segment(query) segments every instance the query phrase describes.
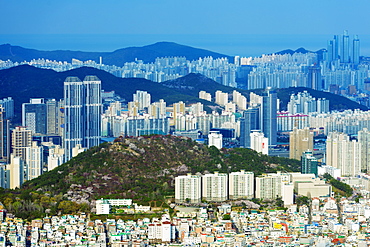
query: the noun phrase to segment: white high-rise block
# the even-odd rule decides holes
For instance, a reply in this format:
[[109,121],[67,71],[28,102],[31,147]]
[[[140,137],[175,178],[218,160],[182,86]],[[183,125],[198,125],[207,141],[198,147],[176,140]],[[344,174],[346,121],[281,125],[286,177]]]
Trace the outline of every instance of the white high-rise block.
[[211,201],[223,201],[227,200],[228,196],[228,178],[227,174],[215,172],[214,174],[206,174],[202,176],[202,196],[204,200]]
[[197,175],[194,175],[188,174],[183,176],[179,176],[175,178],[175,201],[178,202],[186,202],[197,203],[201,201],[201,177]]
[[233,172],[229,174],[229,198],[232,199],[240,199],[244,198],[248,199],[254,197],[254,173],[252,172],[246,172],[243,170],[239,171],[241,172]]

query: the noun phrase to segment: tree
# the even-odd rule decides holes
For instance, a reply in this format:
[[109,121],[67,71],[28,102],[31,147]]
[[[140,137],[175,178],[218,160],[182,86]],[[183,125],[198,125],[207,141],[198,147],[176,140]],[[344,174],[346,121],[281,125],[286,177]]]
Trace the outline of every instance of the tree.
[[223,220],[231,220],[231,215],[229,214],[224,214],[223,216]]

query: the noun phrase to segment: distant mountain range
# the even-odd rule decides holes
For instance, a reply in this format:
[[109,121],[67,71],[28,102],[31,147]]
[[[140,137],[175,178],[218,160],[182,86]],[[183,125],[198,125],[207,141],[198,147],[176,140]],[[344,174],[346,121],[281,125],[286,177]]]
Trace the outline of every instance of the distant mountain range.
[[[78,76],[82,81],[86,75],[96,75],[102,82],[102,88],[106,91],[110,91],[114,90],[117,94],[128,101],[132,101],[132,95],[138,90],[143,90],[149,92],[152,97],[152,101],[157,101],[163,98],[169,105],[180,100],[188,104],[199,102],[203,103],[208,111],[218,106],[215,103],[199,99],[198,94],[200,90],[204,90],[214,95],[215,91],[220,90],[231,94],[233,90],[237,90],[249,99],[249,91],[224,86],[200,74],[191,74],[177,79],[159,83],[144,79],[138,78],[119,78],[105,71],[88,67],[84,67],[63,72],[58,72],[47,69],[42,69],[27,65],[23,65],[8,69],[0,70],[0,99],[6,97],[14,97],[16,113],[20,118],[21,104],[28,102],[30,98],[54,98],[59,99],[63,98],[63,86],[65,79],[69,76]],[[288,103],[290,94],[300,92],[307,90],[313,97],[320,98],[326,98],[330,100],[330,110],[356,109],[367,110],[368,108],[344,97],[329,93],[301,87],[302,88],[291,88],[277,89],[278,97],[281,102],[281,109],[286,111],[286,104]],[[261,94],[262,90],[251,90]]]
[[43,58],[53,60],[71,62],[73,58],[83,61],[92,60],[98,63],[101,56],[104,64],[109,65],[123,66],[124,62],[131,62],[137,59],[142,60],[146,63],[154,62],[157,57],[185,56],[189,60],[196,60],[200,57],[206,57],[211,56],[215,58],[227,57],[230,61],[234,61],[232,57],[222,54],[202,49],[195,48],[171,42],[159,42],[157,43],[141,47],[131,47],[119,49],[112,52],[89,52],[64,50],[46,51],[25,48],[18,46],[14,46],[7,44],[0,45],[0,60],[7,60],[9,59],[14,62],[18,62],[29,61],[33,59]]
[[[102,82],[102,88],[106,91],[110,91],[114,90],[117,94],[128,101],[132,101],[132,95],[138,90],[144,90],[150,93],[153,101],[157,101],[162,98],[169,104],[180,101],[181,100],[187,104],[201,102],[207,106],[217,106],[214,103],[199,99],[196,92],[197,88],[187,91],[175,89],[168,86],[172,83],[176,84],[176,80],[170,81],[163,84],[140,78],[119,78],[105,71],[89,67],[84,67],[63,72],[58,72],[47,69],[42,69],[27,65],[22,65],[8,69],[0,70],[0,99],[6,97],[12,97],[15,102],[15,107],[16,113],[19,118],[22,103],[29,102],[29,98],[54,98],[59,99],[63,98],[63,87],[65,79],[69,76],[78,76],[82,81],[86,75],[96,75]],[[231,92],[234,88],[224,86],[214,81],[199,74],[191,74],[183,78],[189,78],[187,83],[195,83],[200,80],[207,81],[206,85],[214,90],[222,90]],[[204,86],[202,90],[208,90]]]

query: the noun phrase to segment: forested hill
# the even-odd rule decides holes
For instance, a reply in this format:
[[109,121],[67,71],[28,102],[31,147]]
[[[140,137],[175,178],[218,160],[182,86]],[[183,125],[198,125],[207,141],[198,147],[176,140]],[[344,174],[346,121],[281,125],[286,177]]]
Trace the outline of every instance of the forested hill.
[[[211,173],[215,171],[226,172],[240,171],[242,169],[255,172],[256,175],[263,173],[281,171],[300,171],[300,161],[264,155],[249,149],[224,149],[220,150],[197,143],[187,138],[170,136],[153,135],[149,136],[116,139],[114,143],[104,143],[97,147],[92,148],[80,154],[66,163],[24,184],[22,188],[14,191],[0,191],[0,200],[8,209],[12,209],[13,203],[17,203],[19,208],[32,204],[35,211],[33,215],[41,214],[47,207],[52,213],[57,211],[70,212],[63,205],[73,206],[80,209],[81,205],[84,205],[84,210],[88,210],[91,200],[99,198],[130,198],[143,203],[154,200],[159,201],[165,201],[165,196],[174,197],[174,177],[189,173],[198,174]],[[24,212],[20,209],[18,213],[31,218],[32,210]]]

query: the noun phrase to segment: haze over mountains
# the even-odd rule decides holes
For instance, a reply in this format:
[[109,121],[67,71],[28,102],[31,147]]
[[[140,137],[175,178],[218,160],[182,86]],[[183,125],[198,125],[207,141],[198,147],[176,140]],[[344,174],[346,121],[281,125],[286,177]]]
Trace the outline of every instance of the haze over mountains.
[[119,49],[112,52],[89,52],[64,50],[46,51],[25,48],[18,46],[14,46],[7,44],[0,45],[0,60],[7,60],[9,59],[14,62],[18,62],[29,61],[33,59],[43,58],[51,60],[71,62],[73,58],[84,61],[88,60],[92,60],[98,63],[101,56],[104,64],[109,65],[123,66],[124,62],[130,62],[135,61],[136,58],[146,63],[154,62],[157,57],[185,56],[189,60],[195,60],[201,57],[206,57],[211,56],[214,58],[219,58],[226,57],[232,60],[230,56],[202,49],[195,48],[170,42],[159,42],[157,43],[141,47],[131,47]]
[[[72,62],[70,61],[74,58],[83,61],[92,60],[98,63],[101,56],[103,60],[103,64],[121,66],[126,62],[132,62],[136,59],[143,60],[144,63],[154,62],[157,57],[163,57],[184,56],[189,60],[195,60],[201,57],[206,57],[211,56],[214,58],[228,58],[230,62],[233,62],[233,56],[231,56],[203,49],[196,48],[171,42],[158,42],[153,44],[140,47],[129,47],[123,48],[110,52],[89,52],[81,51],[59,50],[48,51],[26,48],[9,44],[4,44],[0,45],[0,60],[10,60],[14,62],[18,62],[29,61],[33,59],[45,58],[51,60]],[[314,52],[301,47],[295,50],[289,49],[275,52],[275,54],[292,54],[296,52],[303,53]],[[323,49],[322,49],[315,52],[321,57]]]
[[[132,95],[138,90],[144,90],[151,94],[153,102],[163,98],[168,105],[181,100],[187,104],[199,102],[204,104],[206,110],[211,111],[207,106],[216,106],[215,103],[199,99],[198,94],[200,90],[204,90],[214,95],[215,91],[220,90],[231,94],[233,90],[239,91],[249,99],[249,91],[224,86],[200,74],[191,74],[177,79],[159,83],[140,78],[119,78],[105,71],[88,67],[84,67],[63,72],[58,72],[47,69],[42,69],[27,65],[22,65],[8,69],[0,70],[0,98],[11,97],[15,100],[16,115],[20,116],[21,104],[29,102],[29,98],[50,98],[63,99],[63,86],[65,79],[69,76],[78,76],[82,81],[86,75],[96,75],[102,82],[102,89],[106,91],[110,91],[114,90],[118,95],[128,101],[132,101]],[[344,97],[329,93],[306,88],[286,88],[284,89],[277,89],[278,97],[281,101],[281,110],[285,110],[285,106],[289,100],[290,94],[300,92],[306,89],[313,97],[320,98],[326,98],[330,100],[330,110],[357,109],[367,110],[368,108]],[[262,90],[251,90],[260,94]]]

